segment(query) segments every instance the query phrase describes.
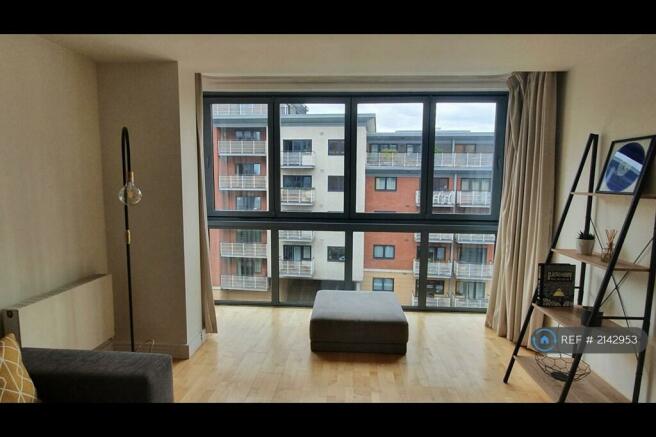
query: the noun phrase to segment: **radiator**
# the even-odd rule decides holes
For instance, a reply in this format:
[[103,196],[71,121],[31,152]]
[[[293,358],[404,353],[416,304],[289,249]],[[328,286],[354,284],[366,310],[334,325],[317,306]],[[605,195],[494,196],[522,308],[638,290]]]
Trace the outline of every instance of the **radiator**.
[[13,332],[23,347],[33,347],[75,349],[95,349],[110,340],[114,335],[113,292],[111,275],[96,275],[42,295],[28,299],[10,308],[2,309],[2,317],[5,333]]

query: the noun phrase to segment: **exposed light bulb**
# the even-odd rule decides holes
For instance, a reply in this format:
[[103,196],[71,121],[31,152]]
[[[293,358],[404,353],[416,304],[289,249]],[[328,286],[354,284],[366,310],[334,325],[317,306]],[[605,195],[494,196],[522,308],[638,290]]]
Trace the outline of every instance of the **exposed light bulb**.
[[135,205],[140,202],[142,197],[142,193],[140,189],[134,184],[134,173],[131,171],[127,183],[119,190],[118,197],[120,201],[126,205]]

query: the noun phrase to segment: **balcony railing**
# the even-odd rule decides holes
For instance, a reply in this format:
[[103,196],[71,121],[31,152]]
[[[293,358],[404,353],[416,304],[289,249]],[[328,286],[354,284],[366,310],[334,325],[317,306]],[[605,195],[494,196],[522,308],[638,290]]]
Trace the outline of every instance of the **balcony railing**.
[[279,269],[279,277],[289,277],[312,278],[314,271],[314,264],[313,260],[303,261],[298,261],[280,260]]
[[[429,233],[429,242],[452,242],[454,237],[454,233]],[[419,233],[415,233],[414,236],[416,242],[421,242],[420,238],[421,234]]]
[[434,158],[434,165],[437,169],[439,167],[454,168],[476,168],[491,169],[493,164],[493,153],[435,153]]
[[219,176],[219,190],[226,190],[249,191],[265,191],[267,186],[267,176]]
[[454,262],[454,273],[457,279],[490,279],[492,276],[493,268],[493,264],[474,264],[458,262]]
[[421,168],[421,153],[407,153],[385,152],[368,152],[366,164],[369,167],[407,168]]
[[267,258],[267,244],[263,243],[243,243],[221,242],[220,247],[220,252],[222,257],[258,258]]
[[[428,261],[428,278],[450,278],[452,275],[452,262],[434,262]],[[413,270],[415,277],[419,277],[419,259],[414,259],[413,264]]]
[[303,188],[281,188],[281,204],[286,205],[310,205],[314,204],[315,198],[315,189],[313,188],[301,189]]
[[257,291],[268,291],[268,278],[265,276],[249,276],[227,275],[221,275],[221,288],[227,289]]
[[495,234],[456,234],[456,240],[458,243],[465,244],[469,243],[472,244],[491,244],[495,242]]
[[462,297],[455,297],[453,304],[454,307],[467,308],[487,308],[489,299],[488,298],[478,299],[470,299]]
[[218,145],[218,152],[220,156],[267,156],[267,141],[243,140],[219,140]]
[[314,152],[282,152],[282,167],[293,168],[313,168],[315,165],[315,156]]
[[279,230],[279,241],[298,241],[309,242],[313,240],[314,235],[314,231],[298,230]]
[[[456,197],[456,191],[433,191],[432,206],[454,206]],[[420,207],[420,191],[416,191],[416,205]]]
[[459,206],[466,207],[489,207],[491,203],[491,192],[485,191],[459,191],[457,194],[457,202]]
[[434,296],[436,297],[427,296],[426,301],[426,307],[453,307],[453,300],[452,296]]
[[213,118],[217,118],[223,116],[248,115],[267,115],[268,108],[267,104],[212,104]]

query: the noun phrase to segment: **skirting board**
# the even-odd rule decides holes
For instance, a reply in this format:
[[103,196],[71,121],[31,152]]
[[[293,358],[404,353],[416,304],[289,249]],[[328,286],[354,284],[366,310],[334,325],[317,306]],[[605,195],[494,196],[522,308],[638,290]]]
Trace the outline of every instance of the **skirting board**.
[[[172,344],[158,343],[156,340],[152,347],[146,342],[135,342],[135,349],[139,352],[147,352],[168,354],[177,359],[189,359],[198,349],[206,337],[204,329],[203,331],[203,335],[195,341],[188,344]],[[112,341],[110,347],[111,350],[120,351],[130,351],[130,343],[122,341]]]

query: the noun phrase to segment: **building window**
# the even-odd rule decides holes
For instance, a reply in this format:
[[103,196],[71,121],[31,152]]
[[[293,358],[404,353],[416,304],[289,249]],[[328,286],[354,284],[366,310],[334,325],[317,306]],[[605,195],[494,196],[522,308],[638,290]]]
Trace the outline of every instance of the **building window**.
[[260,163],[237,163],[236,166],[236,171],[237,175],[243,176],[254,175],[260,175],[261,167]]
[[327,246],[327,260],[331,262],[345,262],[345,247],[331,246]]
[[427,297],[432,298],[439,296],[445,296],[445,282],[442,280],[427,280]]
[[464,263],[477,264],[483,264],[487,263],[487,248],[485,247],[476,246],[462,245],[460,249],[460,254],[459,261]]
[[283,175],[283,188],[312,188],[312,176]]
[[485,299],[485,282],[467,281],[457,281],[456,291],[456,295],[465,297],[467,299]]
[[236,232],[236,242],[241,243],[257,243],[261,242],[262,231],[258,230],[253,230],[238,229]]
[[295,139],[287,139],[283,141],[283,152],[312,152],[312,139],[301,139],[299,140]]
[[394,278],[373,278],[373,291],[379,291],[394,292]]
[[449,178],[443,178],[439,177],[441,178],[434,178],[434,191],[449,191]]
[[373,245],[373,257],[376,259],[395,259],[395,245]]
[[257,196],[236,196],[236,210],[242,211],[259,210],[261,209],[261,197]]
[[487,192],[491,191],[490,184],[490,179],[484,178],[461,178],[461,191],[478,191]]
[[396,191],[397,183],[397,177],[375,177],[375,191]]
[[[446,247],[442,246],[428,246],[428,258],[429,262],[440,262],[446,260]],[[417,259],[420,255],[420,249],[421,248],[417,247]]]
[[336,140],[328,140],[328,155],[344,155],[344,141],[343,139],[340,139]]
[[344,190],[344,177],[342,176],[328,176],[328,192],[343,192]]
[[283,260],[288,261],[306,261],[312,259],[312,246],[304,245],[283,245]]

